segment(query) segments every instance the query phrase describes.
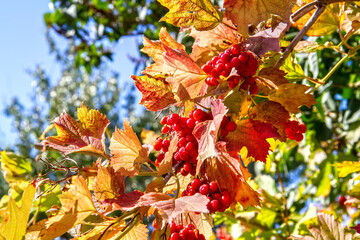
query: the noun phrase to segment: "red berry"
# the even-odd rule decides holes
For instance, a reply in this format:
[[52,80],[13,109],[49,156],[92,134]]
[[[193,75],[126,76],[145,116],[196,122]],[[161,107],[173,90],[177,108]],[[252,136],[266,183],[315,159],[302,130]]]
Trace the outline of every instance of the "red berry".
[[180,147],[185,147],[188,141],[187,141],[185,137],[181,137],[178,142],[177,146]]
[[242,47],[238,44],[234,45],[231,47],[231,53],[235,55],[239,55],[241,53],[242,49]]
[[192,134],[188,134],[187,136],[186,134],[186,140],[189,142],[197,142],[195,138]]
[[160,123],[163,125],[167,124],[167,122],[168,116],[164,116],[161,120]]
[[171,234],[172,233],[177,232],[177,226],[175,222],[173,220],[170,225]]
[[194,119],[198,121],[203,121],[203,120],[205,117],[205,112],[200,109],[196,109],[193,114]]
[[228,117],[224,116],[223,117],[220,127],[221,125],[222,128],[226,126],[229,121]]
[[218,192],[218,184],[215,182],[210,182],[209,185],[211,192],[214,193]]
[[175,124],[174,123],[172,127],[173,129],[173,130],[177,132],[180,132],[184,129],[179,125],[181,124],[176,123]]
[[185,227],[185,229],[182,229],[179,233],[179,237],[180,235],[181,239],[185,239],[183,240],[188,239],[188,233],[189,229],[188,231]]
[[158,228],[157,227],[157,223],[156,218],[152,223],[154,229]]
[[248,60],[248,55],[244,52],[242,52],[238,57],[241,63],[246,64]]
[[256,94],[258,91],[258,86],[255,84],[252,85],[251,84],[249,90],[250,94]]
[[170,140],[166,139],[162,141],[162,148],[164,152],[167,152],[170,144]]
[[207,64],[205,65],[203,65],[202,69],[205,73],[210,74],[212,69],[212,66]]
[[169,240],[180,240],[180,238],[179,233],[175,232],[173,232],[170,236]]
[[231,198],[229,194],[223,194],[221,197],[221,201],[220,199],[221,204],[228,207],[228,205],[229,207],[232,201]]
[[177,151],[174,155],[174,160],[179,162],[180,161],[181,161],[180,153],[178,152]]
[[157,159],[156,159],[159,165],[161,162],[162,162],[165,157],[165,154],[164,153],[160,153],[157,157]]
[[305,133],[307,129],[306,125],[302,124],[298,125],[298,131],[302,133]]
[[185,171],[182,167],[180,171],[181,175],[186,176],[190,173],[186,171]]
[[178,122],[180,118],[180,116],[176,113],[172,113],[174,114],[171,114],[167,120],[167,123],[170,125],[172,125]]
[[225,127],[228,132],[232,132],[236,130],[237,126],[235,122],[229,121],[226,125]]
[[190,196],[194,195],[196,192],[196,190],[192,187],[191,187],[187,189],[187,195]]
[[184,117],[181,117],[179,121],[179,125],[182,127],[187,127],[187,122],[188,118]]
[[189,142],[187,143],[185,148],[187,152],[191,152],[192,150],[196,149],[196,146],[194,142]]
[[176,224],[176,231],[179,232],[184,228],[182,224],[178,224],[177,226]]
[[347,200],[345,196],[340,196],[339,200],[338,201],[341,206],[345,206],[345,204],[344,204],[346,200]]
[[185,163],[183,167],[183,168],[186,172],[190,172],[192,169],[192,165],[189,163]]
[[163,126],[163,127],[161,131],[164,135],[165,134],[169,133],[171,129],[170,126],[167,125]]
[[191,187],[192,185],[193,189],[198,190],[199,190],[199,189],[201,185],[202,184],[200,179],[196,178],[191,182]]
[[192,230],[188,230],[188,237],[187,235],[188,238],[186,239],[196,239],[195,232],[191,229]]
[[222,128],[220,133],[222,137],[223,137],[227,136],[229,132],[225,129],[227,128],[223,128],[223,130]]
[[214,68],[213,70],[212,68],[211,75],[212,76],[215,78],[218,78],[219,77],[221,72]]
[[232,60],[230,62],[231,67],[235,67],[235,68],[239,66],[241,62],[240,62],[239,58],[235,57],[236,58],[232,58]]
[[216,71],[220,73],[225,69],[225,65],[221,62],[222,63],[218,63],[215,67]]
[[200,186],[199,191],[202,195],[207,195],[209,193],[210,189],[208,184],[204,184]]
[[162,146],[162,141],[164,141],[160,138],[156,139],[156,140],[154,144],[154,150],[159,151],[161,150]]
[[195,126],[195,120],[191,118],[189,118],[186,123],[186,125],[189,129],[193,129]]
[[303,140],[303,135],[300,133],[296,133],[294,136],[294,140],[298,141],[299,142]]
[[211,208],[212,211],[214,212],[219,210],[221,206],[220,202],[217,200],[215,199],[210,202]]

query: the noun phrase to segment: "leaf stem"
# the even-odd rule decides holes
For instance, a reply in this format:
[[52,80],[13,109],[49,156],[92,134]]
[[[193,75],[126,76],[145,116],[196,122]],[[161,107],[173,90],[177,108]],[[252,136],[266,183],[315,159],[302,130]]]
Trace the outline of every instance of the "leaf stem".
[[311,11],[316,7],[316,3],[318,3],[315,1],[310,3],[309,3],[303,6],[290,16],[291,20],[294,22],[298,21],[298,20],[306,14]]
[[299,41],[303,38],[306,33],[311,27],[322,13],[325,11],[326,5],[327,4],[321,4],[319,3],[315,12],[307,22],[303,28],[301,30],[291,42],[286,49],[284,53],[280,58],[278,62],[276,63],[275,67],[278,68],[283,64],[286,59],[290,54],[293,50]]

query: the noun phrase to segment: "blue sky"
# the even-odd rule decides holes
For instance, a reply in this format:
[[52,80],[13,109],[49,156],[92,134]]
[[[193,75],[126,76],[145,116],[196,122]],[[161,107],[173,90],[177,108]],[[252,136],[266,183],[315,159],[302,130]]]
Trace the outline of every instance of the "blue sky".
[[[12,145],[15,140],[15,135],[11,120],[4,115],[4,108],[6,104],[10,103],[11,99],[16,96],[20,98],[21,102],[25,103],[30,101],[30,96],[33,89],[31,84],[33,80],[31,76],[27,73],[27,70],[32,70],[39,65],[43,67],[50,76],[53,81],[57,81],[60,74],[59,66],[56,62],[54,56],[49,54],[49,48],[45,38],[45,32],[46,28],[43,22],[43,14],[49,10],[48,5],[51,0],[45,0],[29,1],[22,0],[18,1],[3,1],[0,10],[0,150],[7,146]],[[128,77],[132,74],[133,68],[133,64],[125,57],[129,54],[138,56],[134,38],[127,37],[122,39],[115,49],[114,62],[111,63],[110,68],[120,72],[120,81],[130,81]],[[141,37],[138,37],[138,41],[141,41]]]

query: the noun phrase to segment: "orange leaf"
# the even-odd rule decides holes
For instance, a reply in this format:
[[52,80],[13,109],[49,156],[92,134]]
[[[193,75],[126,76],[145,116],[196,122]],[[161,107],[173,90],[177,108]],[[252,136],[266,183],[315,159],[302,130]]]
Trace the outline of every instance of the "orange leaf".
[[276,90],[272,90],[269,94],[268,96],[269,100],[274,101],[280,103],[283,107],[284,105],[285,109],[291,113],[295,113],[300,112],[299,106],[300,108],[303,104],[310,108],[313,105],[317,103],[313,95],[304,93],[311,87],[305,85],[288,83],[289,84],[283,84],[279,86]]
[[261,22],[267,20],[273,15],[277,15],[281,17],[284,22],[290,24],[290,19],[291,11],[295,1],[293,0],[266,0],[262,1],[256,0],[224,0],[224,6],[226,15],[237,25],[238,32],[243,35],[247,37],[249,33],[248,32],[248,27],[250,23],[256,26]]
[[186,100],[190,98],[192,99],[201,95],[205,93],[205,86],[204,82],[207,75],[194,61],[185,51],[181,50],[175,50],[165,46],[165,51],[164,55],[166,67],[171,75],[165,79],[170,83],[172,87],[174,93],[178,96],[179,100]]
[[118,128],[114,133],[110,141],[110,146],[109,148],[112,155],[111,160],[111,164],[115,172],[119,172],[123,175],[132,177],[138,174],[139,171],[142,164],[143,163],[148,161],[148,149],[142,146],[138,138],[135,133],[129,125],[129,124],[125,118],[124,125],[124,131]]
[[283,71],[273,67],[267,67],[269,68],[264,68],[259,71],[256,81],[260,91],[267,95],[271,90],[275,89],[280,85],[289,83],[289,82],[285,77],[286,73]]
[[177,150],[178,136],[176,135],[171,141],[167,152],[165,153],[165,157],[158,167],[158,171],[157,176],[162,176],[162,175],[172,171],[173,156],[174,154]]
[[75,153],[76,152],[108,158],[105,148],[105,137],[104,133],[106,128],[109,124],[109,120],[97,110],[89,109],[82,104],[81,108],[78,108],[78,117],[79,121],[77,121],[64,112],[53,121],[57,131],[58,136],[52,136],[48,137],[43,141],[44,145],[44,148],[49,147],[59,151],[65,154]]
[[243,175],[241,167],[241,163],[238,155],[230,154],[226,151],[224,142],[220,142],[216,144],[218,153],[217,157],[210,160],[210,166],[211,167],[207,168],[208,174],[210,176],[218,183],[221,189],[226,189],[230,194],[233,199],[238,202],[244,207],[251,206],[258,206],[260,202],[258,194],[246,181]]
[[176,102],[170,86],[167,82],[164,81],[164,78],[158,77],[142,76],[138,76],[132,75],[131,78],[135,81],[135,85],[142,94],[142,98],[140,102],[145,107],[150,111],[158,111]]
[[255,120],[259,120],[259,121],[272,124],[273,126],[277,128],[282,141],[286,141],[287,136],[284,123],[285,123],[289,120],[290,116],[288,111],[286,111],[284,107],[280,104],[275,102],[269,101],[264,101],[259,104],[253,107],[251,113],[249,114],[252,119]]
[[246,147],[248,151],[248,155],[259,161],[266,162],[266,158],[270,149],[270,144],[265,140],[268,138],[280,137],[276,130],[272,126],[271,124],[265,123],[259,121],[255,121],[248,119],[245,120],[242,120],[237,123],[237,129],[233,132],[229,133],[224,139],[227,144],[227,149],[230,151],[234,151],[238,152],[243,148],[241,147]]
[[93,203],[91,194],[87,186],[85,181],[82,177],[74,176],[72,179],[72,183],[69,187],[69,190],[63,193],[59,196],[62,206],[59,212],[50,217],[39,222],[29,228],[25,239],[33,239],[50,240],[60,236],[68,231],[76,225],[82,222],[86,218],[90,215],[97,212],[97,211]]
[[162,5],[166,7],[170,10],[160,21],[165,21],[173,25],[180,27],[188,27],[192,25],[198,30],[209,30],[213,28],[222,21],[222,14],[213,4],[210,0],[180,0],[176,1],[166,0],[158,0]]

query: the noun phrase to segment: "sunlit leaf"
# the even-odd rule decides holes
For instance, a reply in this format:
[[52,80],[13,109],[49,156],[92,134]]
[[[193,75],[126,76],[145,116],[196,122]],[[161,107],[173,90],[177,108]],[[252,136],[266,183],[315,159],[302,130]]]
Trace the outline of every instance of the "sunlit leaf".
[[24,157],[13,154],[15,153],[10,153],[2,150],[1,155],[1,169],[4,176],[5,180],[9,183],[10,187],[14,184],[16,184],[18,181],[25,180],[25,182],[31,173],[31,162],[27,159]]
[[162,5],[166,7],[170,10],[160,21],[165,21],[173,25],[180,27],[188,27],[193,25],[197,30],[209,30],[213,28],[222,21],[222,14],[213,4],[210,0],[182,0],[178,1],[164,0],[158,0]]
[[299,106],[300,108],[303,104],[304,105],[310,108],[313,105],[317,103],[313,95],[305,93],[311,87],[307,86],[298,84],[283,84],[279,86],[278,85],[278,89],[271,91],[268,96],[269,100],[277,102],[284,106],[286,110],[290,112],[291,113],[295,113],[300,112]]
[[111,164],[113,168],[116,172],[120,172],[123,176],[132,176],[137,175],[140,169],[141,164],[148,161],[148,150],[142,146],[138,138],[135,133],[132,129],[127,121],[125,119],[124,124],[124,130],[118,129],[115,131],[110,141],[110,151],[112,155],[111,160]]
[[350,174],[356,172],[360,172],[360,164],[359,162],[343,161],[345,162],[336,163],[335,166],[339,172],[339,177],[345,177]]
[[266,0],[262,1],[256,0],[224,0],[224,6],[226,15],[236,24],[239,33],[245,36],[249,36],[248,29],[249,24],[256,26],[261,22],[266,20],[270,18],[272,14],[280,16],[285,23],[290,24],[290,17],[292,8],[295,1],[289,0]]
[[78,117],[79,121],[77,121],[64,112],[53,121],[57,131],[58,136],[49,136],[43,141],[45,149],[47,147],[60,151],[65,154],[75,153],[76,152],[108,158],[105,148],[105,137],[104,132],[109,124],[109,120],[97,110],[89,110],[83,103],[80,109],[78,107]]
[[18,206],[12,197],[9,198],[9,201],[6,209],[0,212],[1,221],[0,224],[0,237],[7,240],[22,240],[24,235],[25,235],[28,222],[33,199],[35,195],[36,189],[35,182],[28,184],[23,193],[21,200],[21,206]]

